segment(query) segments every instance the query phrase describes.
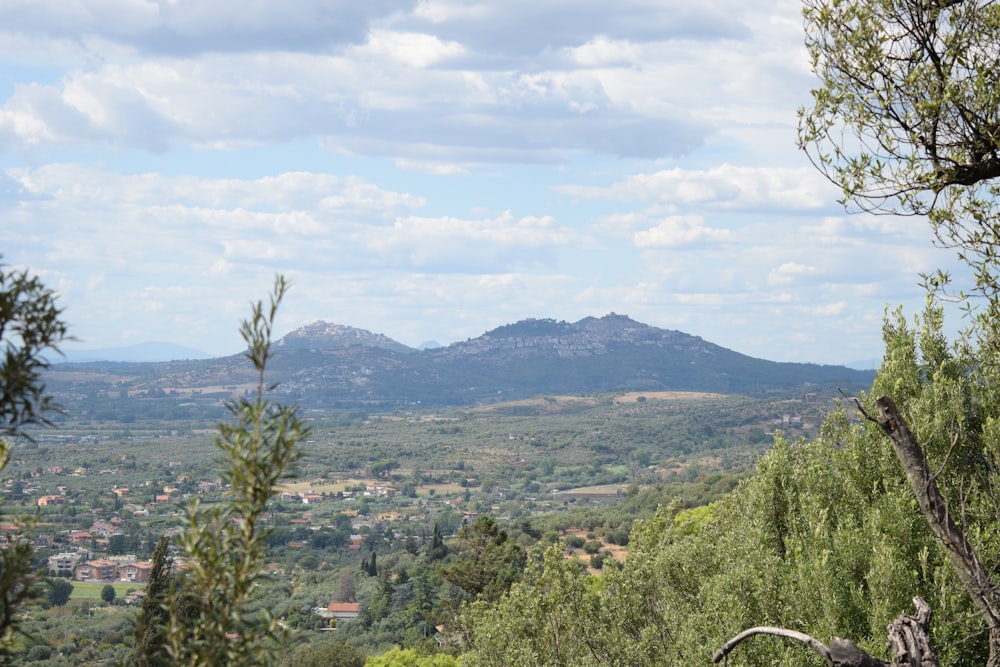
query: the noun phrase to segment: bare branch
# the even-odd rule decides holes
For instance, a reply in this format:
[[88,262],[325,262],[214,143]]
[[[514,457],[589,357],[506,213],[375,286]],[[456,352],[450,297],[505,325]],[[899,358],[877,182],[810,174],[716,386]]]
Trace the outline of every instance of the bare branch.
[[739,644],[746,639],[759,634],[768,634],[793,639],[808,646],[825,659],[831,667],[835,667],[829,648],[809,635],[799,632],[782,628],[765,626],[759,626],[743,631],[725,643],[715,654],[712,659],[713,663],[719,663]]

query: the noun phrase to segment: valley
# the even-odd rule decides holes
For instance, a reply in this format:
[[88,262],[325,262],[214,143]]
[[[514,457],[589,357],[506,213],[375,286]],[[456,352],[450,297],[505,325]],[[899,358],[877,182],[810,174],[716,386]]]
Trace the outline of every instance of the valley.
[[[674,501],[688,507],[704,505],[735,487],[780,429],[791,439],[814,436],[824,416],[838,406],[835,393],[811,393],[798,397],[767,398],[684,391],[542,396],[463,407],[379,412],[310,409],[303,412],[312,428],[294,477],[273,500],[267,522],[271,583],[260,591],[259,603],[286,620],[305,644],[328,623],[314,612],[335,602],[358,603],[360,618],[342,624],[338,636],[367,652],[380,652],[395,644],[415,645],[434,636],[432,620],[443,619],[464,594],[440,576],[462,554],[459,535],[483,516],[497,523],[521,549],[564,541],[567,555],[599,569],[607,558],[624,559],[633,522]],[[19,441],[9,466],[5,492],[10,510],[37,511],[36,550],[41,567],[57,554],[80,553],[80,561],[134,557],[138,563],[149,558],[158,536],[180,529],[180,507],[194,499],[211,504],[223,494],[215,468],[214,423],[208,419],[157,419],[147,416],[122,423],[69,414],[59,417],[55,429],[32,431],[33,441]],[[118,583],[117,603],[93,617],[93,595],[80,588],[65,608],[55,607],[31,620],[31,625],[65,660],[38,664],[75,664],[84,659],[110,659],[123,649],[111,639],[126,632],[135,612],[122,604],[142,583]],[[422,576],[434,583],[425,623],[412,623],[412,599],[380,601],[381,578],[359,574],[374,553],[385,576]],[[78,616],[75,634],[60,639],[60,624],[43,621],[67,613]],[[444,536],[445,552],[438,560],[428,556],[434,534]]]

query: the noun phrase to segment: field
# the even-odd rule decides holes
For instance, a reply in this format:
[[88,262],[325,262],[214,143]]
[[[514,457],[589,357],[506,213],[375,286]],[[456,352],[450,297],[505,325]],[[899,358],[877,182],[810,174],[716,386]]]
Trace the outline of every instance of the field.
[[[80,601],[91,600],[102,601],[101,594],[104,588],[108,584],[100,582],[87,582],[73,581],[73,590],[70,601]],[[114,588],[116,592],[116,599],[122,599],[130,591],[139,590],[144,588],[145,584],[132,582],[116,582],[111,584]]]

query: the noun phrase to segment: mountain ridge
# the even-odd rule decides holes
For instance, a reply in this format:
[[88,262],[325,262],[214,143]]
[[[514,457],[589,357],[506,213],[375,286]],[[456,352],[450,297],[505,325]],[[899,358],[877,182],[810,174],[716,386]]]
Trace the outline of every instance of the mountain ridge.
[[[382,334],[320,320],[296,329],[275,342],[268,378],[286,399],[308,409],[351,409],[388,410],[408,406],[461,406],[542,395],[602,393],[620,391],[692,391],[754,395],[801,395],[821,386],[830,391],[869,388],[875,373],[834,366],[769,361],[750,357],[684,332],[662,329],[613,313],[600,317],[588,317],[574,323],[550,319],[528,319],[491,329],[478,337],[431,349],[410,348]],[[150,363],[118,363],[58,364],[46,376],[64,404],[92,400],[159,399],[175,405],[215,404],[253,389],[255,379],[242,353],[215,359]]]

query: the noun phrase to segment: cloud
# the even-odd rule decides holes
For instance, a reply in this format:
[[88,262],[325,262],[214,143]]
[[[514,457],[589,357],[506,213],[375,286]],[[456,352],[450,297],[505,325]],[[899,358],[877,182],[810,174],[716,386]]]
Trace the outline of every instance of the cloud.
[[[39,50],[38,59],[55,58],[66,71],[51,79],[16,88],[0,108],[0,151],[85,144],[163,152],[180,145],[229,150],[308,137],[344,154],[388,156],[409,165],[442,163],[463,166],[496,162],[565,163],[577,152],[647,160],[683,156],[704,145],[709,136],[734,119],[773,118],[775,104],[747,103],[766,81],[771,99],[790,87],[781,78],[789,60],[786,43],[801,44],[767,18],[772,11],[723,0],[689,6],[642,0],[617,3],[519,0],[471,5],[455,0],[290,1],[281,5],[257,0],[241,5],[238,16],[224,0],[63,2],[43,1],[0,6],[0,25],[7,25],[11,42]],[[20,47],[5,54],[17,59]],[[741,90],[725,88],[743,81]]]
[[725,243],[731,239],[729,230],[706,227],[703,220],[697,216],[673,217],[665,219],[656,226],[642,231],[636,232],[633,238],[637,248],[683,248],[706,244]]
[[381,213],[391,221],[395,212],[420,208],[426,203],[422,197],[383,189],[358,177],[312,172],[286,172],[254,179],[222,178],[202,178],[191,176],[165,176],[156,173],[124,174],[80,164],[50,164],[36,169],[12,168],[5,172],[6,177],[20,189],[37,197],[57,197],[64,203],[89,207],[97,203],[108,206],[134,205],[161,206],[231,210],[233,202],[239,202],[240,207],[282,211],[313,210],[324,212],[355,213],[365,211]]
[[[443,56],[431,37],[391,35],[405,41],[390,47],[386,33],[373,33],[367,46],[337,57],[318,54],[210,54],[195,60],[164,59],[133,64],[104,65],[91,71],[73,71],[56,84],[19,86],[0,108],[0,136],[9,149],[51,143],[67,145],[81,142],[162,151],[178,143],[204,148],[236,148],[263,142],[281,142],[303,137],[321,138],[327,146],[352,153],[432,160],[490,162],[507,155],[506,161],[563,161],[571,150],[647,158],[685,154],[701,144],[710,129],[683,112],[648,114],[631,109],[624,100],[610,99],[599,76],[545,70],[474,72],[454,70],[410,70],[395,61],[415,41],[425,45],[409,61],[409,67]],[[439,155],[426,155],[428,146]]]
[[369,238],[367,243],[370,256],[383,265],[420,271],[494,274],[517,269],[528,269],[540,265],[555,267],[559,249],[584,243],[574,231],[560,226],[551,217],[527,217],[516,218],[508,211],[494,218],[475,220],[466,220],[448,217],[441,218],[409,217],[398,219],[393,227]]
[[635,174],[608,186],[561,185],[555,188],[556,192],[583,199],[601,199],[632,202],[654,202],[680,207],[707,207],[724,210],[774,209],[806,211],[831,208],[831,186],[811,168],[747,167],[725,164],[714,168],[693,170],[677,167],[650,173]]
[[771,271],[768,276],[768,284],[773,285],[787,285],[793,283],[798,276],[814,275],[820,272],[816,267],[804,265],[797,262],[790,261],[782,264]]
[[837,301],[839,302],[825,304],[814,307],[810,309],[810,313],[815,316],[826,317],[832,317],[842,315],[848,307],[847,303],[843,301]]
[[288,273],[297,285],[282,317],[290,328],[319,317],[385,332],[413,345],[433,337],[444,343],[528,316],[572,319],[614,311],[770,358],[829,359],[847,335],[859,346],[878,345],[879,321],[885,303],[923,303],[915,272],[948,265],[921,221],[843,215],[832,191],[795,149],[795,112],[814,83],[803,48],[798,0],[665,3],[660,0],[520,0],[481,2],[458,0],[292,0],[282,3],[249,0],[238,7],[224,0],[38,0],[0,4],[0,58],[8,67],[0,88],[0,244],[6,261],[38,269],[67,297],[68,316],[93,343],[110,344],[146,329],[196,347],[231,352],[241,347],[233,328],[250,296],[265,293],[275,272]]
[[147,3],[130,0],[104,0],[97,2],[78,0],[33,0],[0,4],[0,25],[34,36],[51,39],[92,39],[125,44],[138,51],[155,54],[187,55],[208,52],[305,51],[364,41],[373,23],[396,12],[412,10],[417,0],[290,0],[280,3],[263,0],[250,0],[237,4],[224,0],[155,0]]
[[[35,229],[49,261],[77,266],[98,260],[107,270],[169,272],[184,264],[209,273],[231,273],[235,265],[279,267],[292,265],[308,271],[333,264],[342,269],[368,270],[375,267],[397,270],[487,274],[557,266],[560,249],[586,246],[593,241],[547,216],[515,216],[508,211],[497,216],[472,219],[420,216],[410,213],[426,204],[422,198],[384,189],[358,178],[307,172],[291,172],[255,179],[167,177],[156,174],[121,175],[79,165],[63,164],[34,169],[11,169],[5,174],[12,186],[29,193],[39,203],[23,200],[17,227]],[[110,246],[105,229],[117,229]]]
[[500,55],[522,58],[567,47],[576,47],[586,43],[597,34],[608,38],[647,41],[674,39],[717,40],[744,38],[748,33],[746,27],[730,12],[725,11],[723,3],[676,4],[644,0],[624,0],[613,5],[593,0],[550,0],[543,2],[528,0],[512,0],[503,3],[470,5],[459,0],[430,0],[423,3],[412,17],[397,18],[401,24],[462,43],[470,50],[489,54],[494,58]]

